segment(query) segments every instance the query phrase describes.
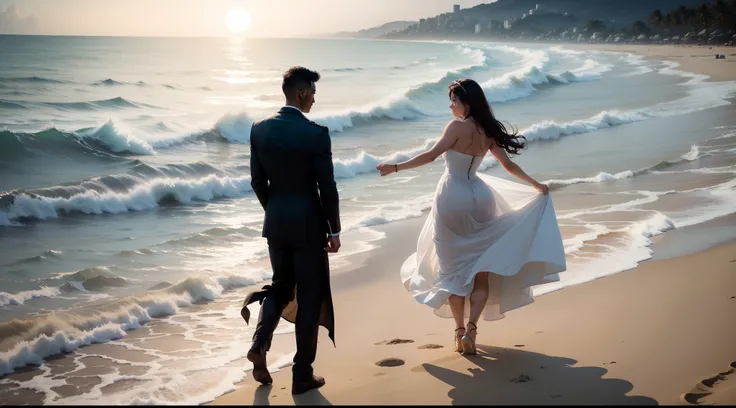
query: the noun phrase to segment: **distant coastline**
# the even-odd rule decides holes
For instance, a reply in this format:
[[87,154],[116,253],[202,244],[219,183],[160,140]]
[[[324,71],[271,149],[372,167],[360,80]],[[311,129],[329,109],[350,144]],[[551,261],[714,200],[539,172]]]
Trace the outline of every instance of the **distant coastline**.
[[617,3],[606,0],[591,2],[582,2],[578,0],[554,0],[544,3],[537,3],[530,0],[499,0],[496,2],[462,10],[457,4],[452,11],[424,19],[401,30],[395,30],[377,38],[387,39],[536,42],[556,43],[621,44],[656,44],[730,46],[736,44],[736,1],[716,0],[682,0],[676,9],[674,3],[663,3],[658,0],[640,0],[634,10],[616,10]]

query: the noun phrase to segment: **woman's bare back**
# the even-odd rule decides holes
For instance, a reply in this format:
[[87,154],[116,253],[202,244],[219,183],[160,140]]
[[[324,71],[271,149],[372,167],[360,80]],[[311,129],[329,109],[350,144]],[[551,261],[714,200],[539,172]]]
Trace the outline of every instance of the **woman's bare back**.
[[491,138],[487,137],[485,133],[472,117],[467,119],[454,119],[462,125],[457,128],[457,140],[452,147],[452,149],[461,153],[469,155],[481,157],[486,155],[490,148],[493,142]]

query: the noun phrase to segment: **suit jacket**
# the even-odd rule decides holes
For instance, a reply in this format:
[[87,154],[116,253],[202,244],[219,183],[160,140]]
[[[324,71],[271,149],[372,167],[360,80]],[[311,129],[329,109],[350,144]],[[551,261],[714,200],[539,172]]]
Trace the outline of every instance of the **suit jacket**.
[[277,114],[252,124],[250,141],[251,151],[251,185],[266,214],[263,227],[263,237],[288,243],[296,247],[313,246],[325,246],[327,233],[340,233],[339,198],[334,176],[330,138],[328,129],[309,120],[297,109],[284,107]]

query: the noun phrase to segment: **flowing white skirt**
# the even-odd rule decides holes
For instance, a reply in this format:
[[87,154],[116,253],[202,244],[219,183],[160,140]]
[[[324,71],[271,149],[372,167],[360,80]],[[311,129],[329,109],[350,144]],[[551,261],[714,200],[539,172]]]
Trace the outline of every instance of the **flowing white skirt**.
[[[433,207],[419,236],[416,252],[405,261],[401,269],[401,278],[405,287],[417,301],[433,308],[438,316],[448,318],[452,317],[448,301],[449,295],[469,296],[472,291],[476,274],[480,272],[491,272],[488,280],[490,295],[482,317],[486,320],[496,320],[504,317],[504,313],[533,302],[531,286],[559,280],[558,273],[566,269],[564,249],[552,201],[551,195],[546,196],[525,185],[482,174],[469,178],[452,176],[445,172],[438,184]],[[466,297],[466,317],[469,312],[469,297]]]

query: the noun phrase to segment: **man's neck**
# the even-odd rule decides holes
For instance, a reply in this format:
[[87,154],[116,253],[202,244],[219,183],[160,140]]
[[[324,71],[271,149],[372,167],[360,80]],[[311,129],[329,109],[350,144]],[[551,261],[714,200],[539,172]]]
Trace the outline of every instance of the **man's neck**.
[[285,107],[292,108],[298,110],[298,111],[303,113],[301,109],[295,104],[290,103],[287,101],[285,105]]

